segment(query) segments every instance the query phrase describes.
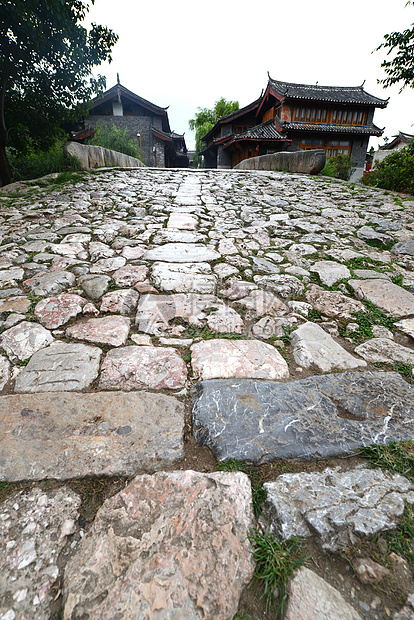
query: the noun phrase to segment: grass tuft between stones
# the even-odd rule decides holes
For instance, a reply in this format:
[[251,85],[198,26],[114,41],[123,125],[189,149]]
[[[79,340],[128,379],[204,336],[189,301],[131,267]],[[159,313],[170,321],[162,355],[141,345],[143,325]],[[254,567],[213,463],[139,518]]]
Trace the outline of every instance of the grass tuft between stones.
[[354,343],[358,343],[368,338],[373,338],[372,325],[381,325],[391,330],[398,319],[392,316],[387,315],[381,310],[375,306],[372,302],[366,301],[365,303],[367,310],[365,312],[360,311],[352,313],[354,322],[358,323],[358,329],[349,333],[346,325],[339,325],[338,330],[340,335],[344,337],[351,337]]
[[256,530],[248,537],[254,548],[253,556],[256,563],[256,567],[253,579],[261,585],[263,589],[262,598],[266,597],[266,614],[274,602],[276,606],[275,615],[275,619],[282,613],[287,596],[286,586],[288,579],[294,575],[295,571],[303,565],[306,559],[302,551],[300,538],[294,538],[281,542],[276,539],[268,532],[264,533]]

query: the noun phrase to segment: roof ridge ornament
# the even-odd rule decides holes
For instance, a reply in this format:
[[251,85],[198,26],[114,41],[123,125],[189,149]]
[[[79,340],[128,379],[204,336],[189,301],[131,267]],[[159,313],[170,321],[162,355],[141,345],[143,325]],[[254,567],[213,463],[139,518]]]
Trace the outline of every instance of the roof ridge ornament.
[[117,71],[117,84],[120,85],[120,81],[119,74]]

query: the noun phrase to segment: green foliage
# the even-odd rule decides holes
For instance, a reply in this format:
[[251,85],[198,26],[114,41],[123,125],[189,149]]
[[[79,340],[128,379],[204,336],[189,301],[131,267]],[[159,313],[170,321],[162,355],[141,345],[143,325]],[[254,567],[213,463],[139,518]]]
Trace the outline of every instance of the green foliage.
[[9,149],[9,159],[12,170],[12,180],[17,181],[31,179],[35,179],[51,173],[58,172],[63,173],[69,171],[81,170],[80,162],[74,157],[63,151],[63,142],[57,141],[48,149],[44,151],[33,147],[24,154],[19,155],[17,151],[13,149]]
[[393,473],[397,473],[404,476],[414,483],[414,442],[410,440],[401,442],[392,442],[387,445],[374,445],[363,447],[359,450],[359,454],[364,458],[368,459],[370,467],[375,468],[381,468]]
[[59,134],[62,123],[73,120],[87,112],[88,101],[105,86],[105,79],[101,76],[96,79],[90,76],[92,68],[107,60],[111,62],[111,50],[118,37],[108,28],[94,24],[87,30],[82,23],[89,9],[89,0],[4,0],[0,4],[0,171],[3,184],[10,182],[10,168],[4,147],[11,146],[21,152],[35,148],[47,149]]
[[[399,83],[403,83],[400,91],[406,86],[414,88],[414,55],[413,51],[414,45],[414,24],[411,24],[411,28],[408,28],[402,32],[394,32],[384,35],[384,41],[375,51],[383,49],[387,50],[387,56],[391,56],[390,60],[385,59],[381,65],[387,77],[378,81],[386,87]],[[413,0],[408,0],[407,5],[414,6]]]
[[322,175],[337,178],[344,180],[349,180],[351,173],[352,163],[350,157],[345,155],[340,154],[335,157],[331,157],[327,158],[326,163],[321,173]]
[[194,167],[199,167],[201,163],[199,153],[202,149],[202,137],[206,135],[214,126],[219,119],[220,118],[238,110],[239,109],[239,105],[238,101],[228,101],[223,97],[216,101],[212,109],[198,107],[196,112],[194,118],[189,120],[189,125],[190,129],[196,132],[196,153],[194,159]]
[[373,304],[367,301],[365,303],[367,310],[366,312],[359,311],[352,313],[354,320],[358,325],[358,329],[352,332],[348,332],[346,326],[339,326],[338,330],[341,336],[347,337],[351,337],[354,342],[360,342],[368,338],[373,338],[372,325],[381,325],[391,330],[398,319],[394,317],[389,316],[379,309]]
[[262,504],[266,497],[266,492],[263,486],[262,476],[259,470],[244,461],[240,461],[236,459],[232,458],[225,461],[219,462],[217,467],[219,471],[240,471],[249,476],[252,488],[252,502],[254,514],[257,519],[260,514]]
[[99,146],[131,156],[140,159],[142,162],[142,156],[138,144],[131,136],[127,129],[118,128],[114,123],[98,123],[95,130],[93,137],[89,140],[89,144]]
[[399,149],[389,155],[383,160],[375,164],[374,169],[361,180],[364,184],[385,189],[406,193],[414,195],[414,140],[407,147]]
[[275,590],[277,589],[277,598],[278,602],[274,618],[283,613],[284,604],[287,597],[286,586],[288,579],[293,576],[295,571],[303,564],[305,559],[301,552],[301,541],[297,538],[293,538],[284,542],[280,542],[268,533],[263,534],[256,530],[249,538],[254,548],[253,556],[256,563],[256,567],[254,575],[254,579],[263,585],[263,597],[266,597],[266,613],[275,599]]

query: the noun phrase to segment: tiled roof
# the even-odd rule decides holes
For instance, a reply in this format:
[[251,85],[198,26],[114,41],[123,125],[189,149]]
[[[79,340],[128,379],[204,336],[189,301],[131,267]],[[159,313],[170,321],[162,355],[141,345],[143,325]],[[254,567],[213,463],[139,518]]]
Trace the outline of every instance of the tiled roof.
[[239,139],[283,139],[283,136],[279,133],[272,119],[263,123],[252,128],[247,129],[244,133],[235,135],[234,138]]
[[274,80],[269,75],[269,86],[277,93],[282,96],[290,99],[313,100],[337,103],[362,104],[369,105],[373,105],[377,107],[386,107],[388,100],[383,100],[369,94],[363,89],[363,85],[354,87],[345,87],[308,85],[291,83]]
[[381,136],[384,131],[374,125],[361,126],[353,125],[326,124],[294,122],[285,122],[283,125],[283,130],[290,131],[298,130],[302,131],[323,132],[349,134],[372,135]]

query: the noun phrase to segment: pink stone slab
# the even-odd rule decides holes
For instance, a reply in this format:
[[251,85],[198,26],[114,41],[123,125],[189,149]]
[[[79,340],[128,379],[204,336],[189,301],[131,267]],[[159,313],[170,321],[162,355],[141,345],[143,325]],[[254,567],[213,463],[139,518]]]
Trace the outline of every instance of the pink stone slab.
[[124,345],[128,337],[130,326],[130,319],[122,316],[110,316],[102,318],[90,319],[82,323],[77,323],[66,329],[66,336],[95,343],[105,344],[118,347]]
[[82,312],[82,308],[86,304],[86,300],[78,295],[63,293],[57,296],[44,299],[37,304],[34,313],[42,324],[49,329],[55,329],[68,322],[71,318],[75,317]]
[[137,390],[142,389],[179,389],[183,387],[187,378],[187,372],[185,364],[175,348],[167,347],[137,346],[129,346],[112,350],[107,353],[102,365],[99,385],[101,389]]
[[280,380],[289,378],[289,371],[286,361],[272,345],[255,340],[239,340],[215,339],[197,343],[191,347],[191,362],[195,376],[201,380],[224,378],[250,378],[272,380]]

